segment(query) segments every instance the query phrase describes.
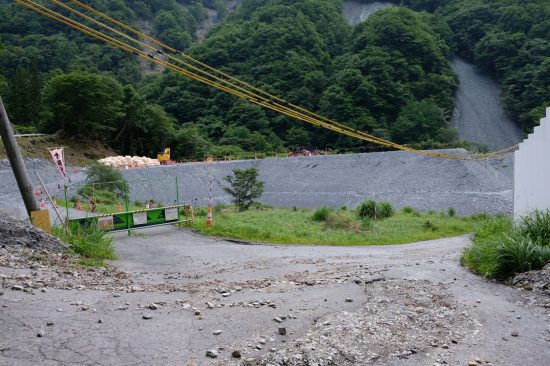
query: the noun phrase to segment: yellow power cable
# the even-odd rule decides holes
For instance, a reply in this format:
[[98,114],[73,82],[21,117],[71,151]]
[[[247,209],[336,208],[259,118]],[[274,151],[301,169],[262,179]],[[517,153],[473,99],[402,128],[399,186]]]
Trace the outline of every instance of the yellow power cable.
[[[224,86],[148,54],[127,44],[81,24],[54,11],[44,7],[32,1],[15,0],[19,3],[52,19],[62,23],[125,51],[130,52],[150,61],[164,66],[181,74],[264,107],[311,124],[366,141],[419,154],[449,159],[472,160],[492,160],[501,159],[510,155],[488,157],[512,149],[516,146],[485,155],[471,156],[445,154],[432,151],[414,149],[385,140],[376,137],[320,116],[324,121],[330,121],[330,123],[320,121],[272,101],[197,68],[169,55],[165,55],[175,61],[240,90],[246,94],[241,93]],[[55,0],[50,0],[54,3],[109,30],[160,54],[165,54],[158,50],[69,7]],[[163,44],[148,36],[131,28],[76,0],[71,1],[118,25],[155,43],[172,52],[179,52]],[[268,93],[254,87],[190,57],[180,52],[180,54],[216,72],[284,103],[312,115],[318,116],[315,113],[289,103]]]
[[[334,124],[352,131],[386,143],[391,145],[385,145],[412,152],[416,152],[420,150],[409,148],[395,143],[354,129],[344,124],[324,117],[313,112],[291,103],[283,99],[269,93],[241,80],[223,72],[190,56],[167,45],[119,21],[77,0],[68,0],[87,10],[101,17],[110,21],[135,34],[148,40],[169,51],[182,56],[191,61],[219,74],[269,97],[299,110],[310,115],[323,120],[328,123]],[[476,156],[484,156],[497,155],[501,153],[516,149],[517,144],[508,148],[493,152],[484,154],[472,154]],[[204,73],[204,71],[197,69],[199,71]],[[150,46],[146,45],[147,47],[151,48]],[[51,0],[56,2],[56,0]]]

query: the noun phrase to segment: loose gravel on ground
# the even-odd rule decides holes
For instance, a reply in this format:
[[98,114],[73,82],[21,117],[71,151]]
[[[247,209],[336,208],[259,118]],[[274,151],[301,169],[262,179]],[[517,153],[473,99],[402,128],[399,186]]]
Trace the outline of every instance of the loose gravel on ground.
[[[458,266],[458,255],[469,242],[467,236],[399,246],[345,247],[282,246],[246,245],[206,238],[182,229],[159,227],[145,230],[130,238],[121,233],[114,235],[118,257],[116,267],[88,268],[77,266],[77,259],[66,253],[10,245],[0,248],[0,322],[4,331],[0,333],[0,365],[69,365],[92,364],[115,365],[357,365],[375,363],[379,365],[466,365],[471,362],[486,365],[544,364],[550,355],[549,309],[533,299],[533,291],[522,286],[517,289],[483,280]],[[539,284],[538,275],[528,274]]]

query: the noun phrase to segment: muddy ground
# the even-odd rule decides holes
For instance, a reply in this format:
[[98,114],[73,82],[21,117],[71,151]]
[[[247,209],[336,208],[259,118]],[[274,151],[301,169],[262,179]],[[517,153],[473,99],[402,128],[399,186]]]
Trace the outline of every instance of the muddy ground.
[[6,246],[0,248],[1,293],[0,298],[0,365],[416,365],[516,365],[520,364],[543,365],[550,357],[549,297],[523,286],[519,289],[487,281],[472,274],[458,265],[459,252],[470,242],[466,236],[398,246],[334,247],[250,245],[202,237],[185,229],[162,227],[144,230],[131,237],[116,233],[116,247],[119,258],[109,269],[79,268],[70,256],[37,249]]

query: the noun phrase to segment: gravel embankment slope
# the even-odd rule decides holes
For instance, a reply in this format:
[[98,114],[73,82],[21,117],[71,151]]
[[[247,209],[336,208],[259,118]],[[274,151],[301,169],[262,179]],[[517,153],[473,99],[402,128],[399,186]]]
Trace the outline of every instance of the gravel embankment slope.
[[455,97],[455,109],[453,113],[452,124],[458,131],[460,139],[489,147],[493,151],[509,147],[521,142],[523,138],[521,131],[518,127],[507,115],[500,102],[501,91],[497,83],[492,79],[478,70],[471,64],[459,57],[454,57],[451,64],[460,81]]
[[[211,173],[214,177],[213,192],[214,203],[230,203],[230,197],[223,191],[224,177],[231,174],[233,169],[258,168],[261,180],[265,182],[265,191],[260,201],[278,207],[303,207],[312,208],[324,206],[339,207],[343,205],[353,208],[365,199],[388,200],[398,207],[411,206],[421,210],[446,210],[453,206],[461,215],[484,211],[489,213],[512,212],[512,195],[511,160],[492,164],[484,162],[445,160],[402,152],[381,152],[383,153],[355,154],[289,158],[273,158],[258,160],[221,162],[212,164],[198,163],[128,170],[122,172],[129,181],[157,177],[179,176],[181,202],[192,202],[200,207],[208,203],[208,178]],[[154,188],[151,184],[133,183],[131,192],[132,200],[154,199],[165,203],[173,202],[175,193],[171,182]],[[463,151],[455,150],[450,152],[459,153]]]

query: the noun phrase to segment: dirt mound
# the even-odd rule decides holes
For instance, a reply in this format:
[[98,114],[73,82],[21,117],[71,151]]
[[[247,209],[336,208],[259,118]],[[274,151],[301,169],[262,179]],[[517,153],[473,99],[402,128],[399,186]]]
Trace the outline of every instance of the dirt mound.
[[65,250],[68,247],[52,236],[39,229],[38,229],[23,221],[19,221],[0,213],[0,245],[5,246],[13,246],[24,247],[34,249],[43,249],[53,251]]
[[541,295],[550,296],[550,262],[541,270],[531,271],[519,274],[515,276],[512,280],[512,284],[516,286],[524,288],[532,291]]

